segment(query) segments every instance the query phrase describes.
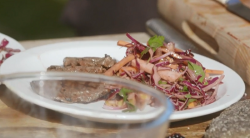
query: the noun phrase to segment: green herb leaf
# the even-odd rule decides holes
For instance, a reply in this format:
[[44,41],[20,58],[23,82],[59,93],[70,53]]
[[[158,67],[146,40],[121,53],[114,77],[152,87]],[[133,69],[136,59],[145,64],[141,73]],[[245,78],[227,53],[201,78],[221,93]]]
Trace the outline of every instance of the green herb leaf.
[[194,71],[196,75],[201,75],[201,79],[200,77],[199,82],[203,82],[203,81],[205,77],[205,73],[202,67],[196,64],[189,62],[188,63],[188,68]]
[[208,82],[206,81],[205,80],[204,85],[208,85]]
[[187,86],[183,86],[183,91],[188,91],[188,87]]
[[122,98],[123,97],[124,102],[127,104],[127,109],[126,109],[121,112],[133,112],[137,110],[137,108],[132,104],[128,102],[127,98],[129,93],[133,92],[134,91],[126,88],[121,88],[119,94]]
[[122,98],[123,96],[123,100],[126,101],[127,101],[127,97],[128,93],[132,92],[132,90],[125,88],[121,88],[119,94]]
[[123,112],[133,112],[137,110],[137,108],[132,104],[126,101],[126,103],[128,107],[128,108],[122,111]]
[[184,78],[180,77],[179,80],[180,81],[184,81]]
[[162,46],[163,46],[164,41],[164,37],[163,36],[159,36],[155,35],[156,36],[151,37],[148,42],[149,46],[151,47],[153,51],[156,51],[156,49]]
[[178,100],[185,101],[186,101],[186,99],[180,99]]
[[144,84],[146,84],[146,83],[145,79],[143,75],[141,75],[143,85]]
[[149,46],[150,47],[145,48],[141,53],[140,55],[141,55],[142,58],[147,52],[148,54],[148,52],[150,48],[155,52],[157,48],[161,47],[162,46],[163,46],[164,41],[164,37],[163,36],[159,36],[155,35],[156,36],[151,37],[148,42]]
[[187,103],[185,107],[185,108],[192,102],[197,101],[197,99],[192,99],[190,98]]
[[190,94],[186,94],[185,97],[187,98],[191,98],[191,95]]
[[191,62],[188,62],[188,68],[192,70],[194,70],[193,66],[192,66]]
[[165,81],[160,80],[159,79],[158,84],[167,84],[167,82]]
[[192,102],[197,101],[197,99],[189,99],[187,105]]
[[182,92],[187,92],[188,91],[188,87],[187,86],[183,86],[183,89],[179,91]]
[[149,51],[150,47],[145,48],[143,51],[142,51],[140,55],[141,55],[141,58]]

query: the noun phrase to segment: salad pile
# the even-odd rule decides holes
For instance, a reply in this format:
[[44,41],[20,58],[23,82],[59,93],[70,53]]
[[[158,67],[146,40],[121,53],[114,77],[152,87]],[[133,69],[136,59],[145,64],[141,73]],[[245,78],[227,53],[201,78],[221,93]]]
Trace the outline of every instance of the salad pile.
[[[122,60],[118,62],[103,74],[110,76],[117,76],[123,78],[140,82],[155,88],[164,93],[171,101],[175,107],[175,110],[179,111],[203,106],[212,103],[216,100],[217,91],[224,77],[224,71],[218,70],[206,69],[199,61],[194,58],[194,54],[189,50],[183,50],[176,48],[174,43],[164,43],[164,36],[154,36],[149,39],[146,45],[139,42],[127,33],[127,36],[132,42],[118,41],[117,45],[119,46],[126,47],[126,55]],[[113,93],[111,97],[106,100],[104,108],[109,109],[126,109],[126,111],[134,111],[138,108],[142,110],[147,104],[153,106],[154,102],[151,97],[145,94],[133,92],[132,90],[122,88]]]

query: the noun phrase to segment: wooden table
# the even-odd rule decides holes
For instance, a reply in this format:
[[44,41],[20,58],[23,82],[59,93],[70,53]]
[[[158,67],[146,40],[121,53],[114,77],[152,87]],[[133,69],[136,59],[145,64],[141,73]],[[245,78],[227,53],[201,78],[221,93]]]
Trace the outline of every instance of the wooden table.
[[[42,138],[69,137],[75,138],[82,137],[80,138],[86,137],[100,133],[111,133],[115,132],[113,127],[108,128],[102,124],[94,125],[87,125],[82,121],[60,113],[50,110],[41,107],[30,103],[23,100],[14,94],[7,88],[3,84],[0,87],[0,138],[10,138],[14,137],[25,138]],[[173,123],[171,123],[170,129],[166,132],[166,136],[171,133],[178,132],[182,134],[188,138],[201,138],[210,122],[213,118],[219,115],[219,113],[214,113],[214,114]],[[82,40],[129,40],[124,34],[117,34],[115,35],[96,36],[86,37],[55,39],[46,40],[26,41],[20,43],[27,49],[46,44],[61,42],[75,41]],[[140,41],[145,42],[150,38],[146,33],[132,33],[132,36]]]

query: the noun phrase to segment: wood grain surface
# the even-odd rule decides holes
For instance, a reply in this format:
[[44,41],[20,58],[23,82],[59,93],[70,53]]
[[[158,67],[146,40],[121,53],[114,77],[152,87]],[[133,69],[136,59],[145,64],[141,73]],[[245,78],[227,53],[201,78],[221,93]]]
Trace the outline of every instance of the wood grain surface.
[[[119,132],[119,126],[115,125],[108,125],[100,123],[93,122],[87,123],[83,120],[81,120],[38,106],[23,100],[14,94],[7,88],[3,84],[0,87],[0,138],[65,138],[107,138],[111,138],[115,137],[114,133],[115,134]],[[204,133],[206,128],[209,124],[212,119],[219,115],[220,112],[209,115],[195,118],[171,123],[169,129],[164,132],[166,136],[173,133],[180,133],[187,138],[201,138]],[[89,37],[70,38],[58,39],[45,40],[29,41],[24,41],[20,43],[27,49],[46,44],[61,42],[84,40],[128,40],[124,34],[116,34],[114,35],[95,36]],[[146,33],[132,33],[131,35],[140,41],[145,42],[150,38]],[[248,94],[250,95],[250,91],[248,90]]]
[[[250,84],[250,24],[249,22],[226,10],[226,8],[221,4],[213,0],[158,0],[159,11],[163,18],[165,19],[177,28],[184,33],[195,42],[200,44],[200,46],[213,48],[217,52],[215,55],[220,61],[234,70],[243,78],[246,83]],[[190,32],[185,24],[186,22],[191,30]]]

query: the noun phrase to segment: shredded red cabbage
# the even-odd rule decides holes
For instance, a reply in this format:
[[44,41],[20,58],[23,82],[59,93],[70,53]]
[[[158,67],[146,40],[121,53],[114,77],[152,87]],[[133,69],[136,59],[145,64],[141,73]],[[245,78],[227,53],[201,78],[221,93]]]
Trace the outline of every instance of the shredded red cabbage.
[[4,38],[1,42],[0,45],[0,49],[2,49],[6,47],[8,45],[9,41],[8,40]]
[[[205,68],[199,61],[194,58],[194,54],[190,50],[182,51],[178,49],[175,49],[175,45],[172,43],[164,44],[160,48],[161,39],[154,38],[149,40],[146,47],[135,39],[129,34],[127,32],[127,36],[132,42],[130,43],[134,46],[127,48],[126,55],[131,54],[135,55],[135,64],[129,63],[125,66],[132,66],[136,68],[137,72],[128,71],[124,74],[116,74],[119,76],[125,77],[143,83],[161,91],[171,100],[177,111],[184,110],[192,108],[200,107],[212,103],[217,100],[215,99],[219,86],[222,82],[224,75],[221,75],[217,77],[205,77]],[[147,55],[144,59],[137,55]],[[189,106],[190,102],[194,102],[190,108]],[[154,43],[154,45],[150,45],[150,43]],[[193,69],[195,68],[200,68],[197,70]],[[190,66],[196,66],[194,67],[188,67]]]
[[6,52],[2,57],[2,59],[0,61],[0,65],[8,58],[12,56],[13,55],[15,55],[13,54],[19,52],[22,50],[9,48],[6,46],[10,43],[9,42],[8,40],[4,38],[1,42],[0,45],[0,51]]

